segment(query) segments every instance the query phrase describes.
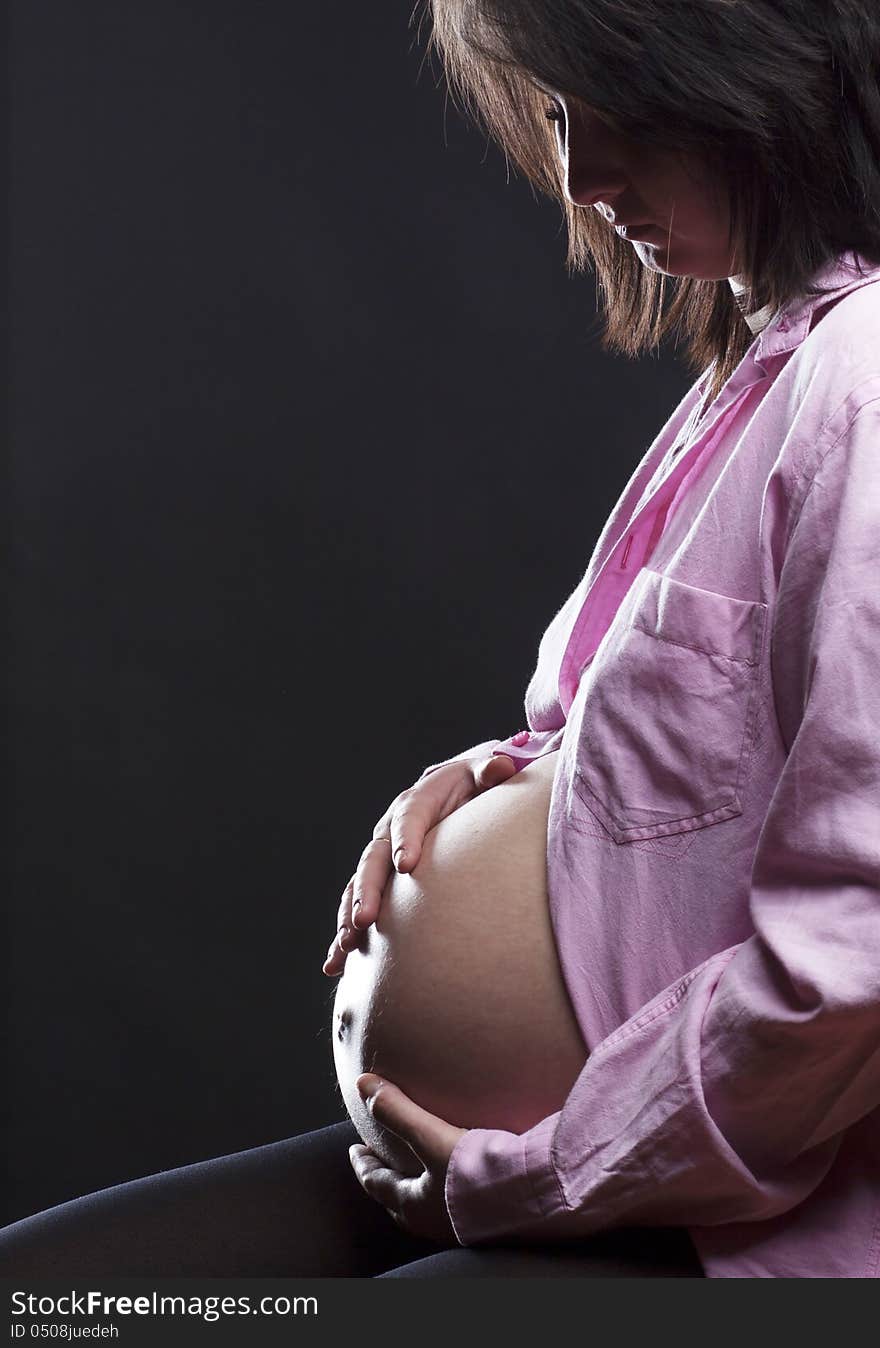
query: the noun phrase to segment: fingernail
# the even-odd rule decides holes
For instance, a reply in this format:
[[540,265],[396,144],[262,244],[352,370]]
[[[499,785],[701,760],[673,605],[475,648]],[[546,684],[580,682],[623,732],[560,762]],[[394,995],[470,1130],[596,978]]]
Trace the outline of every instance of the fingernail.
[[372,1076],[367,1080],[362,1081],[359,1079],[356,1084],[359,1093],[364,1100],[368,1100],[373,1097],[384,1083],[381,1079],[374,1076]]
[[361,907],[361,900],[356,900],[352,907],[352,923],[354,924],[356,920]]
[[399,868],[402,861],[406,858],[407,850],[404,846],[399,846],[394,855],[394,865]]

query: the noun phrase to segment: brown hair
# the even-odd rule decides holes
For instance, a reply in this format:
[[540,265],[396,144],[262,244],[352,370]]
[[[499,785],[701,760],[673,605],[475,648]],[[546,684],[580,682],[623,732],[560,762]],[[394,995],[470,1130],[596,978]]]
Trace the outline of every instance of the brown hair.
[[[728,282],[669,276],[644,268],[630,244],[619,238],[599,212],[570,204],[565,197],[554,128],[545,115],[548,99],[533,81],[585,102],[629,136],[725,166],[725,186],[749,312],[769,304],[773,312],[797,296],[821,293],[811,282],[819,268],[850,247],[873,263],[880,263],[880,7],[875,0],[423,0],[432,25],[427,52],[439,51],[450,91],[539,190],[562,203],[567,222],[569,272],[595,269],[605,320],[602,349],[636,358],[670,334],[685,342],[687,362],[695,375],[716,361],[709,396],[714,397],[754,340]],[[671,282],[673,301],[664,303]]]

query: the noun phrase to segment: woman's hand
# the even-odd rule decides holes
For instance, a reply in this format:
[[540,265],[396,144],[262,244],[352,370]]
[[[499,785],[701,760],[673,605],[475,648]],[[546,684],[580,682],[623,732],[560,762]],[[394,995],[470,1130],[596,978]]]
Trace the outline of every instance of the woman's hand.
[[386,1209],[397,1224],[412,1235],[454,1245],[458,1244],[445,1201],[445,1180],[450,1156],[459,1139],[467,1130],[450,1124],[418,1106],[396,1086],[369,1072],[358,1077],[356,1084],[374,1119],[409,1145],[425,1169],[419,1177],[406,1177],[389,1167],[367,1146],[358,1143],[349,1148],[350,1162],[364,1191]]
[[374,827],[372,839],[362,853],[356,871],[344,889],[337,913],[337,934],[330,946],[323,967],[324,973],[332,977],[342,972],[347,954],[357,947],[363,933],[377,918],[384,890],[394,867],[400,873],[411,871],[417,865],[425,835],[444,818],[470,799],[513,775],[517,768],[508,755],[491,755],[470,759],[458,759],[434,770],[398,795]]

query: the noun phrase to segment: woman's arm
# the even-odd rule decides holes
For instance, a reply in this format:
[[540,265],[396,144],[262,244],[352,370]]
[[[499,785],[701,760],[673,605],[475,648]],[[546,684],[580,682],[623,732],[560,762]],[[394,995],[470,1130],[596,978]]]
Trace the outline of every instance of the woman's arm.
[[782,562],[772,624],[773,695],[787,757],[759,836],[751,876],[752,937],[713,956],[663,991],[594,1049],[561,1110],[520,1136],[501,1130],[471,1129],[456,1143],[447,1172],[446,1198],[458,1240],[465,1245],[498,1238],[567,1239],[616,1225],[713,1225],[770,1218],[796,1207],[816,1189],[833,1165],[851,1127],[880,1105],[880,524],[880,399],[862,405],[809,483]]
[[536,758],[557,750],[564,732],[564,726],[556,730],[539,732],[527,730],[521,730],[504,740],[489,740],[465,750],[453,757],[425,768],[420,775],[419,781],[433,771],[449,763],[472,757],[487,756],[491,754],[504,754],[513,760],[517,772]]

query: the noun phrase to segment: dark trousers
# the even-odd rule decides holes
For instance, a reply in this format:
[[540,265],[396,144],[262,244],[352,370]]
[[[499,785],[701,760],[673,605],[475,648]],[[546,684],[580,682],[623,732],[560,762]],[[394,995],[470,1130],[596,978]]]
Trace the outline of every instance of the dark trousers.
[[348,1160],[348,1147],[361,1139],[347,1119],[298,1136],[126,1182],[63,1203],[0,1229],[0,1276],[308,1277],[563,1276],[575,1277],[704,1276],[693,1247],[684,1229],[634,1229],[609,1232],[568,1244],[450,1247],[410,1236],[361,1187]]

